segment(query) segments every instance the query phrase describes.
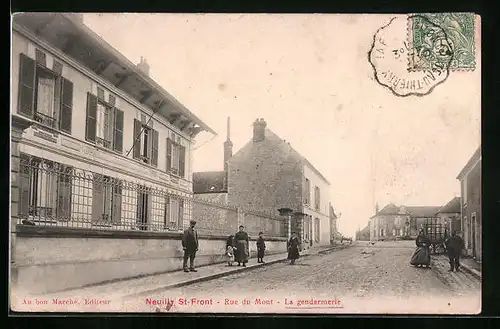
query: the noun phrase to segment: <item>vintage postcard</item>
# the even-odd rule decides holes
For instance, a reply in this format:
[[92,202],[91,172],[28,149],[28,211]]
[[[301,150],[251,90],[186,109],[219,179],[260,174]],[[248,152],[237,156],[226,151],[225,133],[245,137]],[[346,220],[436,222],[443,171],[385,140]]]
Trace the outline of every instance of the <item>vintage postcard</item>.
[[482,249],[480,101],[481,97],[481,18],[474,13],[447,13],[369,14],[243,14],[19,13],[13,14],[11,52],[11,146],[10,302],[12,312],[85,312],[354,314],[480,314]]

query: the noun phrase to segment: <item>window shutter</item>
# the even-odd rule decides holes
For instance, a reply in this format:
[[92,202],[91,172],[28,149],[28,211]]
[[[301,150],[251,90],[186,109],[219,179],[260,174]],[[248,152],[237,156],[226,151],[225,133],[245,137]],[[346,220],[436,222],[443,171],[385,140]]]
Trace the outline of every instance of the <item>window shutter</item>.
[[97,105],[97,97],[90,93],[88,93],[87,95],[87,99],[86,122],[86,140],[88,141],[95,142],[96,134],[96,127]]
[[59,220],[71,220],[71,202],[72,184],[72,180],[71,176],[72,172],[72,168],[70,167],[63,166],[62,170],[59,172],[58,177],[57,202],[57,216]]
[[158,166],[158,146],[159,138],[158,131],[156,130],[152,130],[152,146],[151,161],[151,165],[154,166]]
[[184,178],[185,174],[185,167],[186,151],[186,147],[184,146],[180,146],[179,163],[179,173],[180,177]]
[[166,139],[167,145],[167,152],[166,158],[167,156],[166,163],[167,161],[166,168],[167,172],[170,172],[171,168],[172,158],[172,142],[170,138],[168,138]]
[[20,189],[19,198],[19,207],[18,211],[20,216],[27,217],[29,213],[30,197],[30,158],[22,154],[20,164],[20,178],[19,185]]
[[113,185],[112,192],[113,190],[112,213],[112,222],[115,224],[119,224],[121,221],[122,198],[122,188],[121,181],[113,178],[112,183],[113,181]]
[[98,222],[102,221],[103,209],[103,195],[104,197],[103,190],[103,175],[94,174],[92,190],[93,190],[92,197],[92,222]]
[[62,93],[61,97],[61,101],[60,128],[61,130],[71,134],[72,122],[72,116],[73,94],[73,83],[65,78],[62,78],[61,93]]
[[165,200],[164,217],[164,229],[165,229],[169,228],[170,220],[170,198],[169,196],[165,196]]
[[140,121],[136,119],[134,119],[134,126],[133,139],[134,137],[133,146],[133,158],[139,159],[140,157],[140,151],[141,147],[140,142],[141,142],[141,138],[140,134],[142,129],[142,125]]
[[184,200],[180,198],[179,199],[179,205],[178,224],[178,228],[181,229],[183,228],[184,206]]
[[114,125],[114,129],[113,148],[114,150],[121,153],[123,150],[123,134],[124,116],[123,111],[120,110],[116,108],[114,108],[114,118],[115,116]]
[[34,60],[21,53],[20,58],[19,87],[18,96],[18,112],[23,115],[31,117],[33,116],[34,101],[35,79],[35,70],[36,66]]

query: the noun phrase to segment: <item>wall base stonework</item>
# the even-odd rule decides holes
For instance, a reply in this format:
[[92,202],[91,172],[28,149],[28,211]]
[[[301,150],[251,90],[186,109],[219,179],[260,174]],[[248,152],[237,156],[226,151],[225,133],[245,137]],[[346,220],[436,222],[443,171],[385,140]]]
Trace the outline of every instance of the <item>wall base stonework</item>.
[[[18,283],[15,289],[32,293],[41,293],[54,292],[112,281],[169,272],[182,269],[182,260],[181,233],[161,233],[130,231],[99,231],[72,229],[29,227],[18,225],[17,247],[15,256],[18,267]],[[199,249],[195,261],[196,267],[225,262],[223,257],[225,250],[226,236],[203,236],[199,235]],[[286,238],[266,238],[267,254],[286,252]],[[250,244],[251,257],[256,257],[256,246],[254,240]]]

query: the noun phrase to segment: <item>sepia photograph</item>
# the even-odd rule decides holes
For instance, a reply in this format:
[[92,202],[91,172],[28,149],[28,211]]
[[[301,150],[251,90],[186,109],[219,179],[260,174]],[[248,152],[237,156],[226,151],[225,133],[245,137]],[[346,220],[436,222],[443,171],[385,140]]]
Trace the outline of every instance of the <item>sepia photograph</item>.
[[12,14],[11,35],[9,302],[11,312],[115,313],[302,314],[475,314],[481,313],[482,253],[481,177],[481,17],[475,13],[331,14],[35,13]]

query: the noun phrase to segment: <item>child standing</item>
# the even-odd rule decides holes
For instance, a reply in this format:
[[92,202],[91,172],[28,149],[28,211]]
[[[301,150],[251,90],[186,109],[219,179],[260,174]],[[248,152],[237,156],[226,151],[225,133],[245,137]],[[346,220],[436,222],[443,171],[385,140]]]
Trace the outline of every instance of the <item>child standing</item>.
[[234,261],[234,248],[232,246],[228,245],[226,251],[226,256],[228,264],[228,266],[232,266],[232,265]]
[[266,247],[265,242],[263,238],[263,232],[259,232],[259,237],[257,240],[257,251],[258,263],[265,263],[263,260],[264,255],[265,253],[265,249]]

